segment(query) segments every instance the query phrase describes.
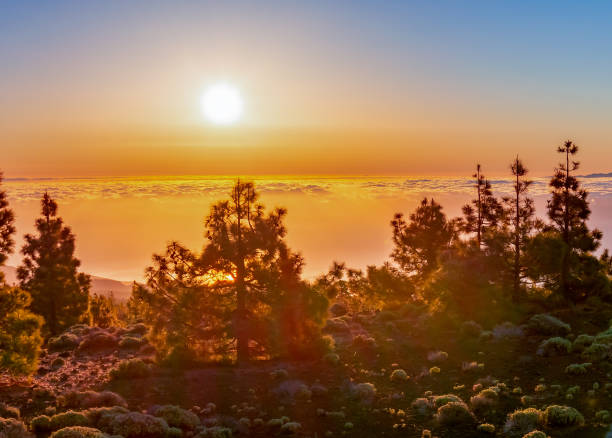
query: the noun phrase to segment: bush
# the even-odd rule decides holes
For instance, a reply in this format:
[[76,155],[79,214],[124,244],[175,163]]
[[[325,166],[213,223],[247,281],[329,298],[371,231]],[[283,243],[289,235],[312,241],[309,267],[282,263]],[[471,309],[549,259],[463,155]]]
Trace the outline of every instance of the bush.
[[436,363],[440,363],[447,360],[448,358],[448,353],[444,351],[434,351],[428,353],[427,358],[430,362]]
[[542,335],[555,336],[555,335],[564,336],[571,332],[571,326],[568,324],[548,314],[536,314],[530,318],[527,324],[528,327],[531,332]]
[[582,351],[588,347],[594,342],[595,338],[596,337],[584,334],[580,334],[573,342],[573,351],[581,352]]
[[157,417],[163,418],[169,426],[187,430],[195,430],[200,424],[200,420],[198,416],[192,412],[173,405],[165,405],[154,408],[151,413]]
[[127,407],[127,402],[120,395],[110,391],[95,392],[95,391],[71,391],[64,394],[58,398],[58,405],[65,408],[72,409],[76,408],[85,409],[96,407],[107,407],[118,406]]
[[111,433],[127,438],[164,438],[169,428],[165,420],[154,416],[137,412],[128,412],[130,413],[121,414],[113,416],[109,424],[109,429]]
[[542,423],[543,412],[534,408],[526,408],[528,409],[518,410],[508,415],[507,421],[504,426],[504,431],[512,436],[522,436],[537,429]]
[[195,438],[232,438],[233,434],[232,435],[232,430],[226,427],[216,426],[206,428],[197,435],[196,434]]
[[128,409],[120,406],[115,406],[111,407],[107,407],[93,408],[88,409],[85,413],[90,421],[91,425],[99,429],[104,430],[108,430],[110,426],[110,423],[116,415],[129,413]]
[[406,372],[402,369],[395,369],[391,374],[390,379],[391,381],[396,382],[405,382],[409,380],[409,377]]
[[371,401],[376,394],[376,387],[371,383],[360,383],[352,386],[352,393],[355,398],[365,401]]
[[4,285],[0,285],[0,370],[7,370],[13,374],[26,375],[33,373],[38,368],[38,357],[43,341],[40,332],[43,320],[28,310],[31,300],[30,294],[22,290]]
[[143,378],[147,377],[151,375],[151,369],[149,365],[144,362],[140,359],[134,358],[136,359],[132,359],[121,361],[117,367],[111,370],[110,374],[110,378],[113,380],[129,379],[138,378]]
[[470,403],[473,409],[476,413],[482,414],[488,411],[494,407],[497,403],[498,399],[498,393],[494,390],[489,388],[481,391],[476,395],[470,398]]
[[581,413],[574,408],[567,406],[551,405],[546,408],[543,416],[545,425],[552,428],[559,428],[579,426],[584,425],[584,418]]
[[300,423],[296,422],[288,422],[282,425],[280,430],[282,434],[296,434],[302,427]]
[[597,412],[596,412],[595,416],[596,420],[606,424],[612,422],[612,414],[607,410],[601,410]]
[[103,331],[98,331],[89,334],[82,340],[78,347],[78,351],[82,352],[87,351],[106,350],[118,348],[118,341],[115,336],[110,334]]
[[523,435],[523,437],[521,438],[548,438],[548,436],[543,432],[536,430],[535,430]]
[[564,338],[558,337],[554,337],[543,341],[538,348],[537,354],[543,356],[550,356],[570,354],[572,347],[572,343],[568,340]]
[[494,434],[496,429],[495,430],[495,426],[493,424],[486,423],[478,425],[477,429],[478,431],[483,433]]
[[441,406],[436,413],[436,420],[440,425],[448,427],[449,426],[474,424],[475,419],[465,403],[461,402],[452,401]]
[[29,438],[34,436],[29,433],[24,423],[14,418],[0,418],[0,437],[5,438]]
[[79,412],[70,410],[59,414],[53,415],[50,419],[50,430],[55,431],[66,427],[73,426],[91,426],[90,419],[83,412]]
[[593,365],[590,363],[583,363],[581,364],[572,364],[568,365],[565,369],[565,373],[574,376],[587,374],[588,370],[588,368]]
[[79,345],[80,341],[79,337],[74,334],[66,332],[55,337],[49,339],[47,345],[49,351],[63,351],[74,350]]
[[597,362],[605,360],[612,358],[612,346],[607,345],[596,342],[592,344],[582,352],[582,358],[589,360],[593,362]]
[[2,402],[0,402],[0,418],[13,418],[19,420],[20,418],[20,412],[19,408],[11,406],[8,405]]
[[51,434],[49,438],[110,438],[110,436],[100,431],[100,430],[88,427],[76,426],[61,429]]
[[118,346],[119,348],[127,350],[136,350],[146,343],[146,340],[140,337],[129,336],[125,336],[120,339]]
[[482,331],[482,326],[474,321],[469,320],[471,321],[465,321],[461,326],[461,334],[466,337],[479,337]]
[[444,405],[452,402],[463,403],[464,403],[462,399],[456,395],[452,394],[446,394],[444,395],[434,396],[432,402],[433,402],[433,406],[437,409]]
[[42,434],[40,433],[48,432],[52,430],[51,426],[50,417],[46,415],[42,415],[35,417],[31,420],[30,424],[30,428],[37,434]]

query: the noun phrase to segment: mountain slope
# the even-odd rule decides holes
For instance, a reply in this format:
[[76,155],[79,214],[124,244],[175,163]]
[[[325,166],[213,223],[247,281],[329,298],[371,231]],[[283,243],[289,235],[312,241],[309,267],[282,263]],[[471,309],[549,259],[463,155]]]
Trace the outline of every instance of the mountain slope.
[[[120,301],[125,301],[129,298],[131,291],[131,283],[95,276],[91,276],[92,282],[90,292],[101,295],[108,296],[112,293],[114,298]],[[6,280],[8,284],[17,284],[17,279],[16,268],[11,266],[2,266],[0,271],[4,272]]]

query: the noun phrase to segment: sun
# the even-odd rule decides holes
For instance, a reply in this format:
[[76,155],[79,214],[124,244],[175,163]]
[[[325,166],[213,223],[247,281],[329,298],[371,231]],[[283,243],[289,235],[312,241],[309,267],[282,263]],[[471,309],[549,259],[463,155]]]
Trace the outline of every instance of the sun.
[[203,94],[201,100],[201,106],[203,114],[208,120],[215,124],[224,125],[229,125],[235,123],[242,117],[244,104],[242,97],[238,89],[230,84],[225,82],[221,82],[210,86]]

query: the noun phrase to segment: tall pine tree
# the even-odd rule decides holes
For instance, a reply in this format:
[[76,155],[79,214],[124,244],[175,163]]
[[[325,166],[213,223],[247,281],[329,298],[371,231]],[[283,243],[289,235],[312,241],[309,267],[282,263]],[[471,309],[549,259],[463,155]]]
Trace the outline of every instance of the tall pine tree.
[[477,194],[476,198],[469,204],[466,205],[462,208],[464,216],[462,223],[462,227],[465,233],[475,234],[478,248],[482,248],[483,239],[483,235],[488,229],[492,229],[496,227],[502,215],[502,206],[493,194],[490,182],[485,177],[482,173],[481,165],[477,163],[476,173],[472,175],[475,180],[475,186]]
[[527,196],[528,191],[533,181],[526,179],[528,171],[521,161],[517,156],[510,166],[511,171],[514,178],[513,191],[513,196],[503,198],[506,209],[505,219],[510,223],[510,250],[512,254],[512,261],[513,301],[517,302],[520,296],[521,282],[525,274],[523,259],[524,250],[530,235],[537,223],[534,218],[535,210],[533,199]]
[[588,192],[582,188],[580,182],[573,174],[579,167],[579,162],[573,160],[573,156],[577,154],[579,147],[569,140],[556,150],[564,156],[564,161],[559,164],[550,182],[552,189],[552,197],[547,203],[548,216],[552,223],[552,228],[558,232],[564,244],[560,265],[559,282],[559,289],[565,298],[571,301],[578,299],[579,294],[575,288],[579,282],[578,274],[583,257],[597,249],[603,234],[598,230],[589,230],[587,223],[591,213],[588,200]]
[[64,225],[62,218],[57,216],[57,204],[46,192],[41,201],[42,217],[35,221],[37,235],[29,234],[25,235],[25,243],[21,251],[24,256],[23,263],[18,269],[18,275],[20,286],[32,295],[31,311],[43,316],[46,322],[46,329],[49,334],[56,335],[66,328],[82,320],[88,308],[89,289],[91,280],[88,275],[76,272],[81,262],[74,257],[75,245],[75,237],[70,228]]

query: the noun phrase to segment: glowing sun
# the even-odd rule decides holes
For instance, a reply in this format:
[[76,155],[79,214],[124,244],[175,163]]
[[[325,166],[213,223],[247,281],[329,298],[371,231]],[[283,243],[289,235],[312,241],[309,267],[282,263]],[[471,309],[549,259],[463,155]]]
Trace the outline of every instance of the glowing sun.
[[213,123],[223,125],[228,125],[237,122],[241,117],[243,113],[243,102],[242,97],[238,89],[226,82],[214,84],[207,89],[202,96],[201,101],[202,112],[207,119]]

